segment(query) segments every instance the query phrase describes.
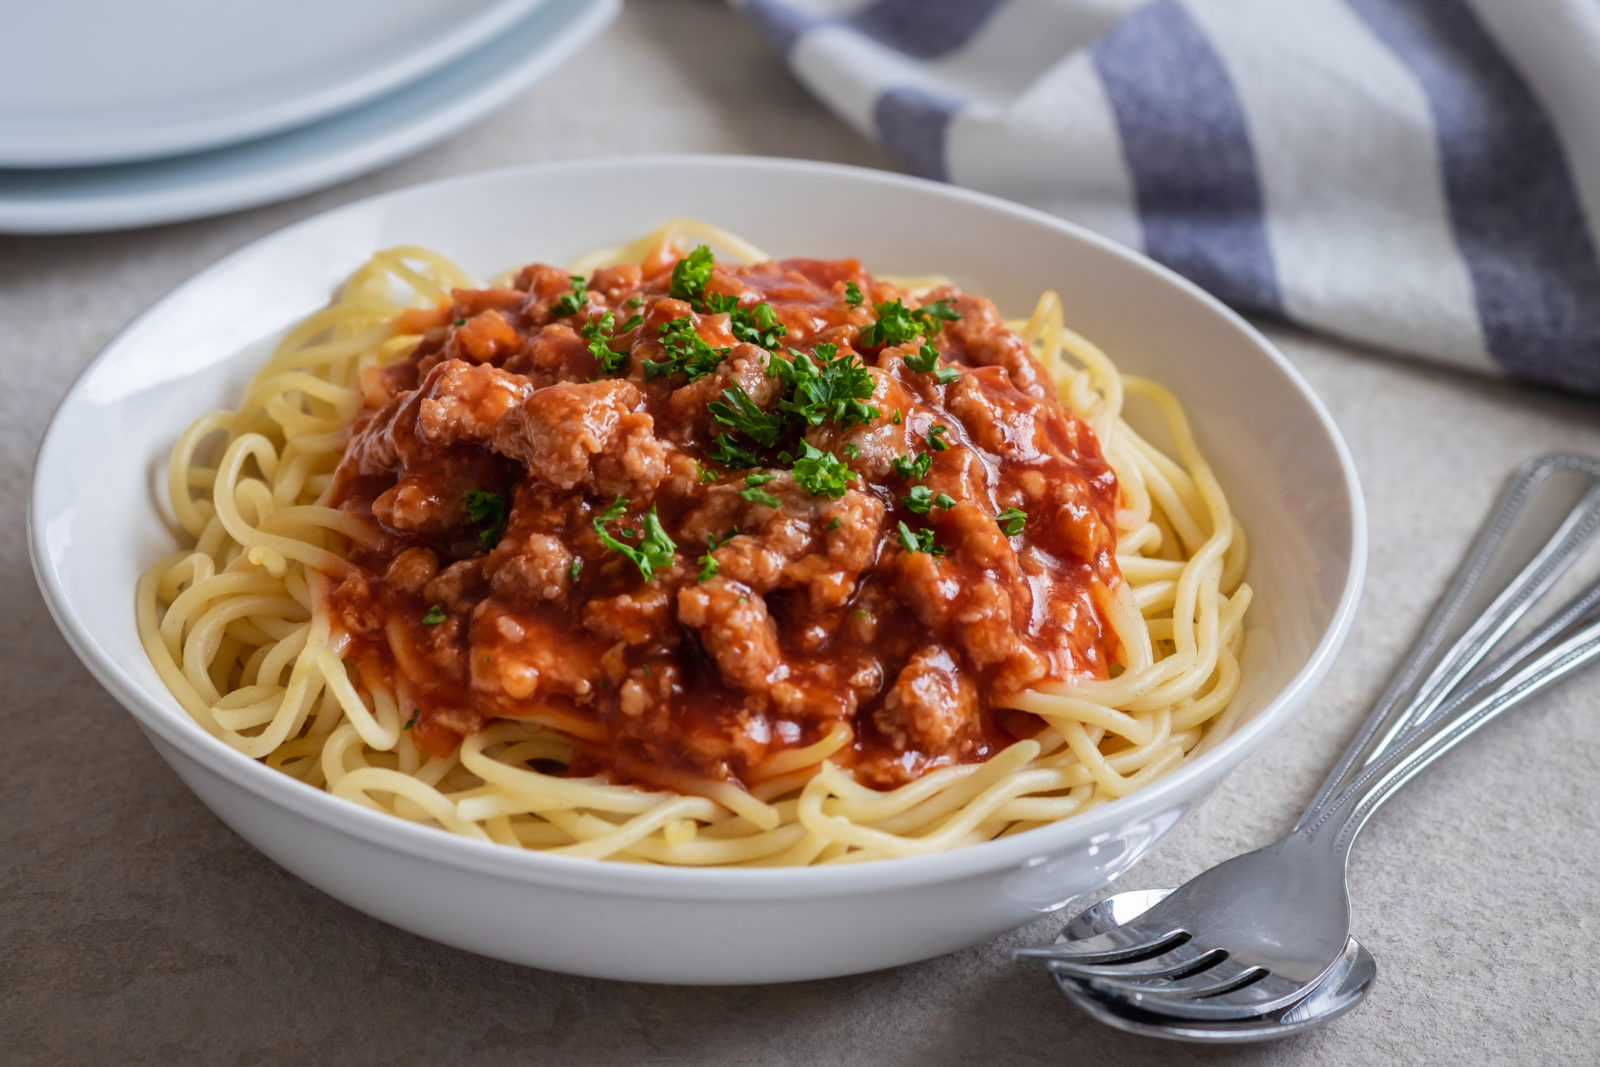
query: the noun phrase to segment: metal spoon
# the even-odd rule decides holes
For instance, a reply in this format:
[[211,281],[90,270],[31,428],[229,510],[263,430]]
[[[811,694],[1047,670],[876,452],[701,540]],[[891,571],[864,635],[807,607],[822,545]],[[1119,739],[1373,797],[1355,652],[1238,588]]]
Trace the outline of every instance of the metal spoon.
[[[1376,977],[1376,962],[1369,952],[1352,936],[1336,966],[1292,1005],[1266,1015],[1242,1020],[1193,1020],[1153,1014],[1100,998],[1088,991],[1081,980],[1052,968],[1058,986],[1067,998],[1096,1020],[1125,1032],[1167,1040],[1195,1043],[1237,1044],[1270,1041],[1319,1026],[1353,1009],[1368,993]],[[1120,926],[1151,907],[1173,891],[1172,887],[1124,892],[1102,900],[1068,922],[1057,939],[1062,941],[1091,936]]]

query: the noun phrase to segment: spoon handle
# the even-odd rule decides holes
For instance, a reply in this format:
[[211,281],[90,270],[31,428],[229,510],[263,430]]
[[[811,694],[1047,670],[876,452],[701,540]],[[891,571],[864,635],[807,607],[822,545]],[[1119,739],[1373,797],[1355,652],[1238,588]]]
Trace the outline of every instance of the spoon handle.
[[1508,655],[1489,670],[1499,680],[1451,699],[1433,717],[1405,733],[1299,832],[1317,838],[1325,828],[1338,831],[1335,838],[1322,840],[1334,853],[1347,856],[1350,844],[1377,808],[1415,775],[1489,721],[1525,701],[1600,656],[1600,595],[1599,581],[1572,603],[1589,602],[1590,609],[1576,620],[1570,631],[1547,645],[1505,666]]
[[[1490,651],[1563,574],[1600,527],[1600,458],[1572,453],[1557,453],[1533,458],[1520,467],[1502,493],[1430,617],[1358,733],[1295,826],[1297,831],[1313,819],[1409,729],[1434,714]],[[1554,476],[1567,471],[1588,476],[1582,495],[1546,540],[1481,614],[1446,648],[1445,641],[1507,549],[1518,520],[1532,509],[1550,509],[1549,502],[1538,500],[1539,490]],[[1524,654],[1559,631],[1548,626],[1516,649]],[[1499,676],[1479,675],[1472,684],[1478,690]],[[1502,658],[1502,673],[1515,661]]]

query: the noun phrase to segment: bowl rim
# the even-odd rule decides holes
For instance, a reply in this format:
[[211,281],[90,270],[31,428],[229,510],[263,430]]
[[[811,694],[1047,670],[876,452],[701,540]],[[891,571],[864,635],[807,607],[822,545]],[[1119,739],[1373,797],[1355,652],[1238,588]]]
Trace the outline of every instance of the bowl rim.
[[[1365,505],[1353,459],[1332,417],[1300,373],[1260,332],[1216,298],[1161,264],[1065,219],[992,195],[907,175],[842,164],[751,155],[651,154],[516,165],[455,175],[356,200],[272,231],[202,268],[133,319],[84,367],[55,408],[37,451],[28,496],[28,544],[35,576],[49,611],[76,655],[148,735],[151,731],[196,764],[285,812],[358,840],[434,863],[525,883],[573,887],[617,896],[744,900],[886,891],[977,876],[1000,868],[1039,865],[1075,840],[1110,840],[1125,826],[1212,786],[1283,725],[1325,676],[1350,630],[1365,575],[1368,543]],[[1215,747],[1138,790],[1085,813],[1017,835],[924,855],[834,866],[791,868],[709,868],[622,864],[511,848],[446,832],[365,808],[269,768],[208,735],[170,696],[164,706],[96,639],[94,630],[77,614],[46,549],[41,481],[61,446],[64,414],[82,398],[89,378],[167,307],[217,273],[276,244],[292,244],[303,232],[445,189],[519,178],[590,171],[656,173],[664,168],[789,174],[915,190],[1005,215],[1089,245],[1140,270],[1154,283],[1175,287],[1218,317],[1278,371],[1312,412],[1336,454],[1350,508],[1350,555],[1341,594],[1320,640],[1295,675],[1253,716]]]

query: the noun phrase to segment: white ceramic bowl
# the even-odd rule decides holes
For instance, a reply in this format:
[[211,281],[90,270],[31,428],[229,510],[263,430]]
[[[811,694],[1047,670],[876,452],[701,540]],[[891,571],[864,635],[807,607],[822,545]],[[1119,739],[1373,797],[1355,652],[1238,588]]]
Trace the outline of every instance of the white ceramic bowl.
[[[71,645],[203,803],[275,861],[354,908],[433,939],[511,961],[594,976],[681,983],[767,982],[849,974],[930,957],[994,936],[1097,889],[1128,869],[1297,709],[1328,669],[1352,617],[1365,563],[1365,517],[1352,463],[1328,415],[1299,376],[1261,336],[1211,297],[1157,265],[1057,219],[992,198],[888,173],[769,159],[668,156],[510,169],[435,183],[349,205],[267,237],[198,274],[137,320],[87,369],[58,410],[40,451],[31,497],[30,544],[41,589]],[[242,756],[205,734],[166,692],[137,643],[132,602],[136,575],[174,545],[153,501],[166,455],[182,425],[233,398],[283,328],[326,303],[335,286],[375,249],[408,242],[436,247],[483,275],[532,260],[563,262],[582,250],[634,236],[680,213],[724,223],[777,255],[858,256],[879,273],[943,273],[1019,314],[1048,286],[1062,294],[1069,323],[1104,347],[1123,368],[1165,381],[1185,403],[1253,546],[1242,724],[1233,734],[1150,786],[1082,816],[1017,836],[938,855],[814,870],[664,869],[517,852],[401,822],[317,791]]]

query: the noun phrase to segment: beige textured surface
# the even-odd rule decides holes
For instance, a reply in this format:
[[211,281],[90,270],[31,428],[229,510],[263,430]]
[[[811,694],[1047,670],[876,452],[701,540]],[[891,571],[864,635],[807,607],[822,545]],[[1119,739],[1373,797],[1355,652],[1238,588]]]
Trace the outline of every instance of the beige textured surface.
[[[0,358],[14,375],[0,394],[0,498],[12,502],[0,526],[0,648],[6,692],[0,783],[0,1062],[376,1062],[1133,1063],[1281,1062],[1320,1064],[1600,1061],[1600,796],[1600,679],[1584,679],[1480,735],[1397,799],[1361,840],[1353,873],[1358,929],[1380,961],[1380,984],[1365,1006],[1333,1027],[1265,1049],[1197,1051],[1125,1037],[1076,1015],[1039,972],[1007,961],[1006,947],[1053,933],[1050,921],[937,961],[854,978],[785,987],[705,989],[630,986],[520,969],[428,943],[347,909],[287,875],[236,838],[194,800],[75,660],[50,623],[27,566],[21,503],[34,450],[50,410],[79,370],[132,316],[209,261],[293,220],[376,191],[500,163],[653,150],[741,151],[884,165],[883,157],[816,106],[724,8],[699,0],[635,2],[616,27],[551,81],[479,127],[416,159],[319,195],[229,218],[132,234],[0,242]],[[1280,330],[1273,332],[1334,411],[1352,446],[1368,493],[1374,549],[1366,600],[1334,675],[1305,710],[1129,879],[1129,884],[1174,884],[1210,863],[1283,832],[1347,737],[1506,473],[1524,454],[1555,447],[1600,451],[1600,406],[1394,363]]]

